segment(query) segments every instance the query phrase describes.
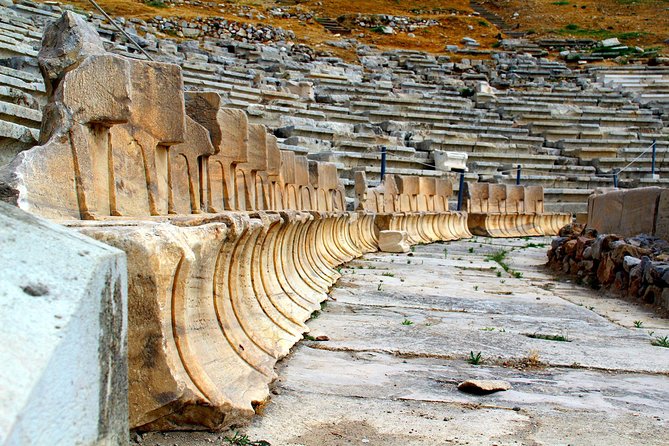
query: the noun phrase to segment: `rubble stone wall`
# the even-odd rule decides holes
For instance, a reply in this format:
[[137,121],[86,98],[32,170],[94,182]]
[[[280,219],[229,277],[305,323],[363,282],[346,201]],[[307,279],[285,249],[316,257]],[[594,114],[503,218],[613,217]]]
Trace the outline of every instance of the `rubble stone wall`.
[[667,223],[669,212],[667,205],[669,190],[657,187],[649,187],[594,195],[589,198],[588,225],[569,225],[562,229],[548,252],[549,266],[557,271],[575,276],[581,281],[595,288],[603,288],[655,306],[662,312],[669,311],[669,236]]

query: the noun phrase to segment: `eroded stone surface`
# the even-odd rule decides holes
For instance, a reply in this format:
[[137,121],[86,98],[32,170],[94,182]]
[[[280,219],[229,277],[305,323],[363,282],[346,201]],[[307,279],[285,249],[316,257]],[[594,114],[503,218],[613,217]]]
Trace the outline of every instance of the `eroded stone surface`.
[[[327,335],[328,342],[303,341],[290,358],[279,365],[279,377],[271,403],[249,428],[241,431],[253,440],[265,439],[273,445],[310,446],[370,443],[391,446],[449,444],[597,444],[620,443],[661,445],[667,443],[667,379],[668,350],[650,345],[649,330],[660,336],[669,334],[668,322],[637,306],[558,279],[544,269],[546,247],[527,247],[527,240],[476,237],[470,240],[422,246],[407,254],[370,254],[343,267],[343,276],[321,316],[309,322],[312,336]],[[146,436],[142,444],[189,446],[217,440],[220,436],[171,434]],[[512,389],[483,396],[457,391],[457,384],[468,379],[508,381]],[[523,273],[521,278],[505,272],[485,257],[501,250],[509,251],[506,261],[512,271]],[[531,334],[564,334],[571,342],[559,342],[527,337]],[[471,351],[482,354],[482,363],[476,367],[467,362]],[[551,239],[532,239],[533,244],[549,244]],[[643,320],[644,329],[634,328],[634,320]]]

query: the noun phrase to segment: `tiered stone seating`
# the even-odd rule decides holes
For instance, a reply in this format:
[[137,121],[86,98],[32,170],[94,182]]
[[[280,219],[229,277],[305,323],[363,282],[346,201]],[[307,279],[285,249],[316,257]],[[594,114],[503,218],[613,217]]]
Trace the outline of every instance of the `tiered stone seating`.
[[[178,65],[132,59],[108,52],[91,27],[79,16],[70,12],[46,28],[40,62],[49,94],[49,107],[43,117],[43,144],[24,151],[0,169],[0,190],[19,207],[59,222],[126,252],[128,271],[128,376],[131,429],[221,429],[247,421],[269,396],[268,384],[277,377],[273,367],[308,330],[304,323],[320,306],[330,286],[340,277],[336,266],[379,248],[379,232],[396,227],[409,244],[467,237],[466,214],[447,210],[452,187],[443,180],[415,176],[398,177],[395,189],[383,192],[383,209],[367,209],[364,189],[359,211],[347,212],[344,187],[333,163],[316,161],[279,148],[277,138],[263,125],[251,123],[243,110],[228,108],[219,92],[184,92],[182,72]],[[73,49],[64,56],[58,34],[67,33]],[[388,176],[385,184],[391,187],[394,177]],[[106,87],[89,94],[97,85]]]
[[[341,174],[349,203],[354,197],[354,172],[363,170],[371,182],[380,182],[380,145],[388,147],[388,174],[442,177],[444,173],[434,170],[432,150],[460,151],[469,153],[467,180],[514,184],[516,165],[523,166],[522,184],[544,186],[547,210],[585,211],[587,195],[597,187],[613,184],[613,172],[623,168],[655,139],[661,157],[669,134],[669,115],[665,104],[667,68],[634,66],[573,69],[557,61],[522,53],[524,47],[509,41],[508,50],[493,53],[491,60],[465,60],[455,63],[446,57],[405,50],[382,51],[361,45],[357,49],[363,67],[337,58],[294,52],[288,43],[264,45],[206,38],[199,41],[177,41],[146,36],[145,48],[156,60],[182,65],[185,90],[218,92],[226,107],[247,111],[249,123],[266,125],[278,136],[277,146],[314,159],[335,162]],[[3,29],[0,33],[0,59],[21,55],[32,62],[30,71],[4,63],[9,71],[0,71],[0,100],[13,104],[0,108],[0,165],[8,161],[15,153],[37,143],[39,115],[35,112],[44,102],[44,87],[29,77],[37,75],[34,59],[41,28],[61,8],[19,0],[20,4],[2,8]],[[144,57],[98,15],[89,18],[100,30],[109,51],[133,58]],[[663,180],[651,179],[648,157],[644,156],[618,176],[622,187]],[[13,99],[16,89],[34,105],[27,106]],[[661,175],[669,168],[659,156],[655,171]],[[14,52],[2,53],[4,41]]]
[[515,237],[545,235],[557,235],[560,228],[571,221],[571,213],[545,213],[544,208],[544,199],[543,188],[539,186],[513,186],[501,184],[475,183],[466,183],[465,198],[465,208],[468,214],[468,227],[473,234],[494,237]]

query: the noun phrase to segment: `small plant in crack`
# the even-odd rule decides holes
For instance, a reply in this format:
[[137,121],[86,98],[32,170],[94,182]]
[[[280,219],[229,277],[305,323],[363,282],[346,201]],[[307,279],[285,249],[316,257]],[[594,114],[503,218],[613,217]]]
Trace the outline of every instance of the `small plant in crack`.
[[382,283],[379,283],[377,287],[377,291],[381,291],[382,289]]
[[405,320],[401,323],[401,325],[408,326],[414,325],[414,324],[411,320],[407,319],[403,319]]
[[504,261],[508,253],[508,251],[504,250],[500,250],[486,256],[486,260],[493,261],[500,265],[504,271],[509,271],[509,266]]
[[531,333],[533,334],[524,334],[526,337],[534,339],[539,339],[552,341],[567,342],[571,342],[566,336],[562,335],[555,335],[535,333]]
[[271,444],[264,440],[260,440],[254,441],[250,439],[247,435],[240,434],[239,432],[235,432],[234,436],[230,437],[226,436],[223,441],[227,444],[235,446],[271,446]]
[[396,275],[393,273],[389,272],[386,272],[382,273],[382,276],[389,277],[393,277]]
[[482,360],[482,356],[481,352],[476,353],[475,355],[473,351],[470,351],[470,355],[468,361],[470,364],[474,365],[478,365],[480,364]]
[[448,255],[448,249],[446,248],[445,247],[443,251],[444,257],[444,259],[447,259]]
[[634,323],[635,328],[642,328],[643,326],[643,321],[639,320],[636,320],[632,323]]
[[656,346],[667,348],[669,348],[669,336],[664,336],[662,337],[656,337],[652,342],[651,340],[651,345]]
[[474,249],[473,247],[469,247],[468,252],[470,253],[474,253]]
[[502,272],[501,271],[497,271],[496,274],[497,277],[501,277],[502,276]]
[[518,271],[513,271],[512,274],[513,277],[519,279],[523,277],[523,273]]
[[479,287],[478,285],[474,285],[473,287],[474,291],[478,291]]
[[306,333],[304,334],[303,335],[303,339],[309,341],[316,341],[316,338]]

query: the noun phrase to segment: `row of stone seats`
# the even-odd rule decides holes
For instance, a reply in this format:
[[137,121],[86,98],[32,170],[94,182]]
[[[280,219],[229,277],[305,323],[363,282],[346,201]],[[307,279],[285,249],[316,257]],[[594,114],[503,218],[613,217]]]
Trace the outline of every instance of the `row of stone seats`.
[[[367,162],[369,177],[377,181],[379,168],[376,154],[370,157],[344,154],[354,145],[385,145],[402,148],[391,160],[393,172],[425,175],[432,170],[426,148],[418,145],[425,140],[436,140],[431,149],[471,151],[470,170],[486,181],[498,169],[507,170],[508,165],[492,166],[496,162],[518,162],[540,171],[524,180],[529,183],[550,186],[556,194],[547,192],[547,198],[559,197],[559,189],[581,188],[585,193],[595,184],[609,180],[608,172],[600,179],[595,175],[601,171],[586,168],[598,157],[606,158],[602,165],[621,167],[626,163],[623,158],[616,165],[612,146],[593,152],[590,139],[627,139],[643,133],[657,133],[657,139],[667,139],[661,132],[662,120],[650,113],[651,108],[641,105],[630,108],[630,99],[615,88],[598,85],[593,89],[580,81],[591,73],[573,73],[563,63],[505,53],[496,54],[494,63],[470,61],[454,64],[445,57],[436,57],[410,51],[380,52],[359,46],[358,51],[367,70],[331,57],[310,57],[307,61],[275,47],[206,39],[200,43],[145,39],[149,44],[146,48],[155,59],[183,64],[185,85],[188,90],[212,90],[220,92],[227,106],[247,110],[251,123],[262,123],[276,129],[287,126],[282,117],[288,115],[321,123],[348,124],[352,126],[374,124],[388,136],[396,133],[388,122],[405,124],[394,141],[372,142],[364,132],[307,132],[299,138],[309,138],[309,142],[279,139],[280,147],[313,154],[323,148],[338,155],[350,199],[353,195],[353,171],[363,162]],[[501,81],[511,79],[516,91],[497,92],[490,103],[480,102],[478,96],[470,98],[461,97],[461,90],[472,85],[468,80],[482,76]],[[108,25],[93,17],[94,21],[114,46],[113,51],[135,57],[139,55]],[[569,161],[565,165],[585,164],[582,169],[530,162],[534,155],[556,155],[556,149]],[[578,120],[573,112],[568,119],[551,113],[558,101],[579,106]],[[20,14],[35,14],[34,9],[58,7],[33,5],[19,10]],[[497,158],[511,152],[519,154],[514,160]],[[633,175],[635,180],[647,173],[643,168]],[[581,200],[572,210],[578,210],[586,204]],[[549,88],[536,89],[541,82]],[[417,127],[425,134],[416,135]]]
[[19,152],[33,146],[39,139],[39,129],[41,118],[40,108],[45,98],[45,91],[41,78],[36,75],[37,69],[28,62],[36,56],[37,52],[34,47],[39,41],[41,34],[30,21],[11,13],[5,8],[0,8],[0,58],[4,61],[0,66],[0,165],[5,164]]
[[[381,250],[393,250],[383,240],[384,232],[391,231],[405,233],[408,245],[454,240],[471,237],[467,224],[467,213],[449,210],[449,199],[453,194],[453,187],[451,181],[439,178],[386,174],[378,187],[369,188],[365,171],[355,171],[356,210],[377,215],[376,224]],[[405,241],[393,239],[393,244],[401,244]]]
[[514,237],[548,235],[557,235],[559,229],[571,221],[571,213],[545,213],[544,208],[544,192],[542,186],[515,186],[500,184],[478,183],[471,183],[467,182],[464,194],[464,202],[468,217],[468,226],[473,234],[494,237]]
[[[281,148],[264,126],[249,123],[244,111],[225,107],[220,95],[214,92],[183,92],[180,66],[132,59],[107,52],[93,28],[77,14],[68,12],[46,28],[39,60],[50,95],[43,119],[42,145],[24,151],[0,170],[2,196],[21,208],[58,222],[126,252],[128,269],[128,377],[131,429],[221,429],[246,422],[269,397],[268,384],[277,377],[273,367],[308,330],[304,323],[320,306],[330,287],[340,276],[335,267],[356,257],[379,248],[381,233],[396,226],[411,235],[408,244],[468,236],[465,213],[448,212],[449,184],[427,178],[399,177],[396,192],[388,190],[386,197],[395,204],[381,212],[346,212],[343,188],[334,164],[313,161]],[[61,35],[67,35],[68,52],[63,51]]]

